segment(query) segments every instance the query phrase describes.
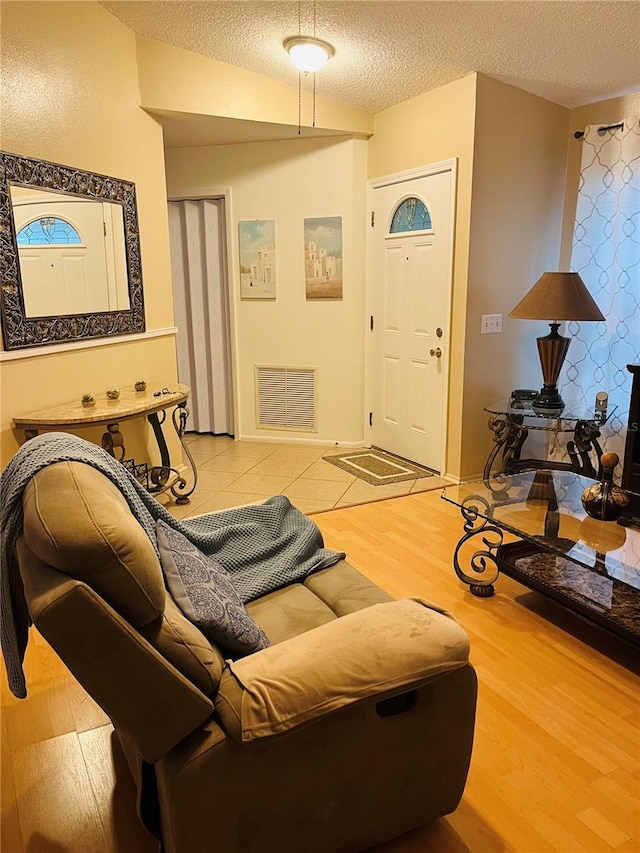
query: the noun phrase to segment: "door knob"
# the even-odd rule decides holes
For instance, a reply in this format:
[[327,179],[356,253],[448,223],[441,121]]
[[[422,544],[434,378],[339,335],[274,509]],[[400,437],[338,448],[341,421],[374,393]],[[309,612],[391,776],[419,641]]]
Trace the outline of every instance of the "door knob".
[[436,357],[436,358],[440,358],[442,354],[442,351],[440,347],[436,347],[438,348],[432,349],[430,351],[430,355]]

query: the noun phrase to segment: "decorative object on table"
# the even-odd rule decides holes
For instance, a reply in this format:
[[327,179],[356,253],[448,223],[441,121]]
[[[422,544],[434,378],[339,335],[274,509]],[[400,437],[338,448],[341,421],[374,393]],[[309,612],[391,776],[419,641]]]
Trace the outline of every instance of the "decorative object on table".
[[595,400],[594,411],[595,417],[601,417],[606,420],[608,403],[608,394],[602,390],[596,393]]
[[305,291],[307,299],[343,299],[342,254],[342,217],[338,216],[315,218],[304,218]]
[[118,400],[120,394],[120,390],[116,387],[112,387],[106,390],[106,395],[109,400]]
[[581,498],[583,506],[588,515],[601,521],[615,521],[629,507],[630,499],[627,493],[613,482],[613,472],[620,459],[616,453],[610,452],[602,455],[601,460],[603,472],[601,481],[589,485],[584,491]]
[[574,272],[545,272],[532,288],[510,313],[509,317],[520,319],[550,320],[551,332],[546,336],[536,338],[541,365],[544,385],[531,405],[535,409],[560,413],[564,408],[564,402],[558,390],[557,382],[571,340],[558,334],[559,323],[566,320],[583,321],[604,321],[605,318],[590,294],[580,276]]
[[276,299],[276,253],[275,220],[257,220],[243,221],[238,222],[239,236],[240,289],[241,299]]
[[515,409],[523,409],[530,408],[538,395],[538,392],[532,389],[515,389],[512,390],[510,399],[511,407]]
[[95,396],[90,393],[84,393],[81,398],[81,403],[83,407],[87,408],[94,407],[96,403]]
[[530,402],[534,400],[538,396],[538,392],[532,389],[514,389],[511,393],[511,397],[512,401]]
[[140,380],[136,381],[134,386],[136,391],[138,392],[142,392],[146,390],[147,386],[147,384],[145,380]]

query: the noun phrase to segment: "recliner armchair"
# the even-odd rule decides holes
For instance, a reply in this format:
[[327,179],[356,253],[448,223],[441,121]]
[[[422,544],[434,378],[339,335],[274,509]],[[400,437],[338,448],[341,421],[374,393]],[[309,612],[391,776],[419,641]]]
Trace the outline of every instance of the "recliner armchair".
[[248,603],[246,608],[273,645],[239,660],[229,661],[182,613],[166,589],[156,551],[115,484],[88,464],[64,461],[44,467],[29,482],[23,494],[24,524],[17,548],[21,576],[32,621],[82,685],[111,718],[138,786],[140,816],[150,830],[160,828],[166,853],[326,853],[362,850],[454,811],[462,796],[471,756],[477,687],[466,635],[452,617],[428,603],[410,599],[395,601],[343,561]]

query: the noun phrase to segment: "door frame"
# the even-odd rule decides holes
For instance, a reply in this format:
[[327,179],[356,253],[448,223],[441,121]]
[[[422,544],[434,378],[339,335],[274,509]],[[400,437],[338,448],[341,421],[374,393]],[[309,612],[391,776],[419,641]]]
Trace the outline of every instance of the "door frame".
[[372,410],[373,390],[373,342],[370,325],[370,318],[373,314],[373,261],[375,246],[371,214],[374,209],[375,190],[381,187],[403,183],[445,172],[451,172],[450,223],[450,236],[449,256],[447,261],[449,273],[446,300],[446,312],[448,331],[446,343],[443,347],[443,387],[441,465],[440,476],[447,470],[448,417],[449,409],[450,362],[453,291],[453,265],[455,242],[455,222],[457,187],[457,174],[458,158],[454,158],[369,180],[367,188],[367,228],[365,274],[365,302],[366,308],[365,325],[365,410],[363,414],[364,424],[364,445],[371,448],[372,427],[369,422],[369,414]]
[[[231,270],[237,268],[237,257],[233,254],[232,225],[232,195],[230,187],[208,187],[192,193],[175,193],[167,196],[167,204],[171,202],[220,199],[224,200],[225,220],[225,256],[229,314],[229,328],[231,385],[234,434],[235,440],[239,438],[240,411],[239,404],[240,397],[238,384],[237,359],[238,338],[237,325],[237,309],[235,297],[234,277]],[[178,334],[175,328],[174,337]]]

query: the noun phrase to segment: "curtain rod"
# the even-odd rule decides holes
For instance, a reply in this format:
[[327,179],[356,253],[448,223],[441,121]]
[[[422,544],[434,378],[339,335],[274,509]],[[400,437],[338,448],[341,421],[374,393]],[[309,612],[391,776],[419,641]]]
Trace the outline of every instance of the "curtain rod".
[[[602,133],[609,130],[621,129],[624,128],[624,122],[620,122],[609,126],[605,126],[598,128],[598,133]],[[580,139],[584,137],[585,131],[576,131],[573,138]]]

